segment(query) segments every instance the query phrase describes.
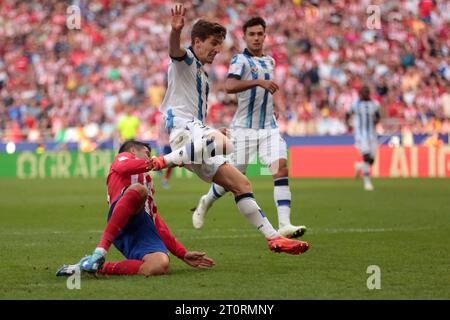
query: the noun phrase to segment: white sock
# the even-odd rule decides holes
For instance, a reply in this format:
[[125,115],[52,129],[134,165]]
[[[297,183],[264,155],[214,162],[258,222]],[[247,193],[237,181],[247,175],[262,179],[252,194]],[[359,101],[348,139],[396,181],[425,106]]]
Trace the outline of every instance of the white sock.
[[252,193],[247,193],[236,197],[235,200],[240,211],[252,225],[256,227],[266,238],[270,238],[279,237],[280,235],[273,227],[269,221],[259,207],[254,198]]
[[213,203],[214,202],[224,195],[227,191],[221,186],[217,184],[213,183],[212,183],[210,188],[206,196],[205,200],[208,206],[211,206]]
[[177,166],[181,166],[185,164],[200,164],[204,163],[204,160],[208,158],[216,156],[216,145],[213,139],[201,139],[196,141],[189,143],[183,146],[164,156],[164,161],[168,167]]
[[274,180],[274,198],[278,213],[278,220],[280,228],[291,224],[290,218],[291,204],[291,193],[289,187],[288,181],[288,177],[281,177],[283,178],[278,178]]
[[365,183],[366,183],[370,182],[370,178],[369,174],[370,164],[366,162],[363,162],[362,168],[363,174],[363,178]]

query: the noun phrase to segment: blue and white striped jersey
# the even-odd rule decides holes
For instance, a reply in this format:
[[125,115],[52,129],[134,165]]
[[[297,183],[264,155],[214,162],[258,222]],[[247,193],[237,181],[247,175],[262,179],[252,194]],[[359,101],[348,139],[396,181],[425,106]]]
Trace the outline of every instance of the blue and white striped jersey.
[[207,112],[207,102],[209,90],[208,76],[201,63],[195,55],[192,48],[188,47],[185,56],[180,58],[172,58],[168,68],[168,87],[163,101],[160,110],[166,116],[166,121],[170,124],[171,119],[175,116],[189,120],[198,119],[203,122],[205,120]]
[[[272,94],[267,90],[258,86],[251,89],[240,92],[236,94],[238,99],[238,107],[233,119],[231,127],[234,128],[238,127],[242,128],[265,129],[276,128],[277,124],[274,114],[274,103]],[[234,55],[229,66],[228,76],[242,80],[254,80],[258,79],[273,80],[274,76],[275,60],[271,57],[266,55],[261,57],[253,56],[246,48],[243,53]]]
[[349,113],[354,115],[354,135],[356,141],[361,140],[376,140],[377,138],[375,127],[376,120],[380,113],[380,107],[378,103],[372,100],[368,101],[363,101],[359,100],[350,107]]

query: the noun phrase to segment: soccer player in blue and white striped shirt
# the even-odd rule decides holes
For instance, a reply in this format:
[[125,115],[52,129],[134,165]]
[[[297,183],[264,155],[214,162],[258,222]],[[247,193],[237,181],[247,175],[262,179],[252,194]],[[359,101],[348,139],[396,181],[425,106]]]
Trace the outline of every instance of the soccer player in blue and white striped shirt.
[[363,163],[357,163],[355,167],[358,174],[362,169],[364,182],[364,190],[371,191],[374,189],[370,179],[370,168],[374,162],[378,143],[377,142],[376,125],[380,120],[380,107],[378,103],[370,99],[370,91],[369,87],[365,86],[360,89],[359,98],[351,107],[347,113],[346,119],[348,123],[351,116],[353,115],[353,125],[355,144],[361,154],[363,159]]
[[[307,229],[303,226],[295,226],[291,224],[290,217],[291,195],[289,186],[287,160],[287,146],[279,131],[275,115],[278,111],[274,99],[278,93],[279,88],[274,79],[275,60],[271,56],[264,54],[264,41],[266,37],[266,22],[260,17],[255,17],[243,24],[244,40],[247,46],[243,53],[235,54],[230,63],[226,85],[227,93],[236,93],[238,101],[238,107],[233,119],[230,132],[235,150],[231,156],[231,163],[244,174],[248,165],[254,161],[258,155],[264,165],[268,166],[274,180],[274,199],[277,207],[280,235],[292,238],[302,236]],[[201,197],[193,215],[193,222],[195,229],[203,226],[206,213],[215,200],[219,199],[226,191],[220,186],[213,183],[208,193]]]
[[272,225],[258,205],[252,193],[252,187],[247,177],[226,161],[223,156],[232,152],[233,146],[227,137],[218,130],[208,127],[204,122],[206,117],[209,88],[208,76],[203,67],[206,64],[211,64],[216,56],[220,51],[222,43],[226,35],[226,29],[220,24],[202,19],[198,20],[192,27],[191,36],[191,45],[188,49],[181,46],[181,33],[184,26],[185,7],[178,3],[172,10],[171,30],[169,38],[169,54],[171,58],[168,74],[168,86],[164,100],[160,109],[164,116],[171,146],[174,151],[169,154],[152,159],[152,170],[159,170],[166,167],[183,166],[195,173],[201,178],[209,183],[213,182],[222,186],[233,193],[238,209],[244,216],[266,239],[270,250],[277,252],[284,252],[290,254],[301,254],[310,248],[308,243],[283,237]]

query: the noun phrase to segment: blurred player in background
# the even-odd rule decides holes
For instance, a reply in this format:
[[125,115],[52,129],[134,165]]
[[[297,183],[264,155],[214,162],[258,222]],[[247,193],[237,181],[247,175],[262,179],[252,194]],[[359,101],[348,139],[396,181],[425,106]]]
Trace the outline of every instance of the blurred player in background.
[[378,145],[377,141],[376,126],[380,119],[380,107],[378,103],[370,98],[370,90],[368,86],[363,86],[359,93],[359,98],[351,107],[347,113],[346,118],[346,122],[349,124],[350,117],[353,116],[353,126],[355,145],[361,154],[364,161],[355,164],[355,168],[358,176],[361,170],[363,173],[364,189],[368,191],[375,190],[370,179],[370,169],[374,162]]
[[[172,152],[170,145],[169,139],[169,135],[165,126],[165,122],[163,114],[159,111],[156,116],[157,136],[157,152],[159,156],[163,156],[168,154]],[[173,168],[168,167],[163,174],[161,171],[162,177],[162,185],[165,189],[169,188],[169,181]]]
[[239,210],[253,226],[265,236],[270,250],[292,254],[299,254],[306,251],[309,247],[308,243],[294,240],[283,237],[273,227],[258,205],[252,193],[252,187],[248,179],[238,170],[233,166],[227,163],[223,155],[231,153],[233,147],[231,141],[220,131],[208,127],[203,123],[206,117],[209,87],[208,75],[203,68],[203,64],[211,64],[220,50],[226,35],[226,29],[220,24],[200,19],[193,25],[191,33],[191,47],[186,49],[181,46],[181,32],[184,26],[185,8],[181,5],[175,5],[172,11],[171,29],[169,44],[169,54],[171,58],[168,73],[168,86],[164,100],[161,107],[161,112],[165,115],[166,127],[169,131],[171,144],[173,152],[163,157],[155,158],[154,165],[156,169],[160,169],[172,166],[184,166],[208,183],[215,182],[234,194],[236,203]]
[[[215,262],[203,253],[197,252],[188,252],[183,246],[172,234],[159,214],[154,199],[154,190],[152,180],[148,172],[152,167],[150,157],[150,147],[142,142],[131,140],[123,144],[113,162],[107,179],[108,201],[110,208],[108,216],[108,222],[98,245],[92,255],[82,258],[77,265],[65,265],[57,272],[56,276],[65,276],[73,274],[78,268],[85,272],[112,275],[131,275],[138,274],[147,276],[167,274],[169,267],[169,251],[190,266],[204,268],[213,266]],[[106,255],[112,243],[128,259],[120,262],[105,262]]]
[[[253,17],[243,25],[244,39],[247,46],[243,53],[234,55],[231,61],[226,82],[226,89],[228,93],[236,93],[238,100],[238,107],[233,119],[230,132],[235,150],[231,156],[231,163],[245,175],[248,164],[252,163],[259,155],[263,164],[269,167],[274,180],[274,198],[278,214],[279,227],[278,231],[283,236],[293,238],[302,236],[306,230],[305,226],[295,226],[291,224],[290,216],[291,196],[289,185],[287,161],[287,146],[281,135],[275,117],[282,111],[284,116],[285,108],[279,108],[281,101],[279,94],[279,87],[274,81],[275,60],[271,56],[264,54],[264,41],[266,37],[266,23],[262,17]],[[213,183],[208,193],[201,197],[193,214],[193,224],[196,229],[203,226],[206,213],[213,203],[227,192],[222,186]]]

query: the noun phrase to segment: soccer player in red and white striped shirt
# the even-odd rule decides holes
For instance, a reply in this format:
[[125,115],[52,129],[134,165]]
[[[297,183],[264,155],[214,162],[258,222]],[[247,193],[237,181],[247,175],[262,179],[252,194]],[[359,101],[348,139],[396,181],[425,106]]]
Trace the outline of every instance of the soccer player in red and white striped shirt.
[[[65,265],[58,271],[57,276],[74,274],[76,268],[92,273],[122,275],[141,274],[146,276],[167,274],[169,268],[169,262],[168,251],[189,265],[195,267],[205,268],[214,266],[214,261],[201,252],[188,252],[170,231],[159,214],[154,199],[154,190],[151,177],[147,172],[153,167],[150,158],[150,146],[141,142],[132,140],[124,143],[121,147],[111,166],[107,180],[109,211],[108,222],[98,245],[91,256],[84,257],[77,265]],[[128,259],[120,262],[105,262],[105,257],[112,243]]]

